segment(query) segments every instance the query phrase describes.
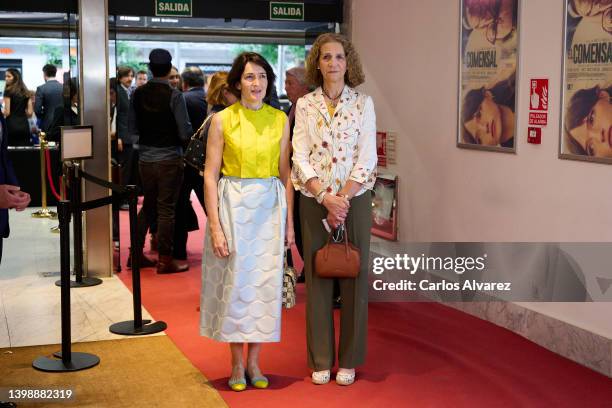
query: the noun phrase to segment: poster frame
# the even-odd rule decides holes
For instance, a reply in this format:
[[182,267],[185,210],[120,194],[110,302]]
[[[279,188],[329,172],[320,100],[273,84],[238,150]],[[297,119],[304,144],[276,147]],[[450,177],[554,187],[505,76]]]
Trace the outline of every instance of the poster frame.
[[463,30],[464,0],[459,0],[459,16],[458,57],[459,61],[458,65],[457,108],[457,116],[456,147],[466,149],[497,152],[513,154],[517,154],[518,150],[519,133],[519,90],[521,66],[521,22],[522,0],[517,0],[516,47],[515,89],[514,132],[514,142],[512,147],[492,146],[482,145],[463,142],[461,137],[462,129],[461,117],[462,101],[462,79],[463,57],[463,45],[462,41],[463,37]]
[[558,152],[558,159],[572,160],[605,164],[612,164],[612,158],[597,157],[593,156],[570,153],[563,153],[565,132],[564,131],[564,125],[566,106],[565,99],[567,86],[566,77],[567,68],[566,47],[568,31],[567,26],[568,2],[572,0],[563,0],[563,19],[562,51],[561,60],[561,81],[559,127]]

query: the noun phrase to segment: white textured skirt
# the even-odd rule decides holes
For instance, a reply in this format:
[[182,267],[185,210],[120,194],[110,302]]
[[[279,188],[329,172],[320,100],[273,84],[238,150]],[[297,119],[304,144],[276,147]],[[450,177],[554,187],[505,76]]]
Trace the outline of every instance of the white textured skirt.
[[284,186],[278,178],[254,179],[244,179],[232,177],[222,177],[218,184],[218,201],[220,222],[228,244],[230,255],[221,259],[214,255],[209,227],[206,228],[203,256],[200,327],[201,335],[223,342],[280,342],[284,250],[286,215],[287,210]]

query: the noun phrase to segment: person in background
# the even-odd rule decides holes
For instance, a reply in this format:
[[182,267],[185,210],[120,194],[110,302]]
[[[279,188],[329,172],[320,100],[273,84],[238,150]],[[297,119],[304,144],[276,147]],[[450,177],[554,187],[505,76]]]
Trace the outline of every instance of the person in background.
[[39,127],[43,132],[48,132],[49,128],[53,121],[53,114],[58,106],[63,106],[64,102],[63,93],[63,85],[56,80],[57,68],[51,64],[46,64],[42,70],[45,83],[37,88],[36,92],[34,112],[40,121]]
[[[69,88],[70,102],[70,106],[61,105],[56,108],[53,116],[53,120],[49,126],[47,134],[47,139],[50,141],[60,142],[61,126],[74,126],[79,124],[78,86],[76,78],[71,78],[67,84]],[[61,166],[58,170],[59,174],[61,174]]]
[[293,189],[284,187],[289,185],[289,128],[285,113],[264,103],[264,98],[271,93],[275,77],[272,67],[261,55],[247,51],[235,58],[227,80],[230,89],[241,100],[213,116],[208,136],[204,175],[205,183],[205,200],[208,216],[203,259],[200,332],[204,336],[230,345],[232,371],[228,384],[233,391],[243,391],[246,387],[243,344],[247,343],[246,369],[251,385],[257,388],[267,388],[270,382],[262,373],[259,366],[259,354],[263,343],[280,341],[284,246],[293,244],[292,206]]
[[[174,243],[173,255],[175,259],[182,260],[187,260],[187,252],[186,250],[189,231],[193,231],[199,228],[197,216],[194,211],[190,198],[192,190],[195,190],[202,206],[204,209],[203,194],[203,180],[198,171],[192,167],[187,165],[184,169],[184,177],[176,207]],[[183,95],[185,99],[188,115],[194,131],[198,130],[206,118],[207,106],[203,87],[205,82],[204,75],[200,69],[196,67],[187,67],[181,75],[183,90]],[[183,147],[186,148],[188,143],[187,141]]]
[[187,271],[190,265],[173,260],[173,241],[175,221],[175,208],[183,177],[183,144],[192,136],[192,129],[187,112],[184,98],[181,92],[170,87],[168,81],[171,71],[171,55],[166,49],[153,49],[149,56],[149,68],[154,78],[135,90],[130,104],[129,125],[129,133],[131,141],[138,144],[140,149],[139,166],[144,194],[143,206],[138,218],[139,247],[135,251],[141,258],[141,265],[154,263],[142,254],[147,228],[157,220],[157,233],[159,258],[157,264],[157,274],[164,274]]
[[21,191],[11,162],[9,157],[7,148],[8,146],[7,129],[4,117],[0,114],[0,263],[2,258],[2,242],[4,238],[8,238],[10,230],[9,227],[9,219],[8,210],[13,209],[20,211],[24,210],[30,202],[30,196],[28,193]]
[[372,202],[371,194],[376,178],[377,153],[376,146],[376,120],[372,98],[353,88],[364,82],[365,78],[358,55],[352,44],[343,35],[328,33],[321,35],[315,40],[307,60],[307,80],[318,89],[297,100],[295,112],[295,124],[293,138],[293,160],[292,179],[296,189],[301,190],[300,209],[307,292],[306,316],[308,365],[312,370],[312,382],[319,385],[329,382],[332,368],[335,364],[335,343],[333,309],[333,284],[337,279],[318,278],[313,263],[315,252],[325,245],[329,236],[321,220],[325,219],[331,228],[337,229],[344,224],[350,241],[361,253],[359,275],[353,279],[339,279],[342,302],[340,313],[340,338],[338,350],[339,371],[336,376],[336,384],[349,385],[355,381],[355,367],[365,363],[368,302],[368,274]]
[[136,88],[141,86],[147,83],[148,79],[148,74],[146,70],[139,70],[136,74],[136,79],[135,84]]
[[[30,198],[29,194],[20,190],[14,170],[8,154],[7,131],[4,117],[0,114],[0,264],[2,257],[3,238],[8,238],[10,232],[9,223],[9,209],[14,209],[17,211],[22,211],[30,204]],[[17,405],[12,402],[0,401],[0,407],[5,408],[13,408]]]
[[[293,129],[295,122],[295,109],[298,99],[310,92],[310,88],[306,80],[306,71],[304,67],[294,67],[286,71],[285,82],[285,90],[291,105],[287,112],[290,129],[290,138],[293,139]],[[300,194],[297,190],[294,197],[294,207],[293,212],[295,236],[295,240],[296,246],[300,254],[302,253],[302,245],[301,230],[299,218],[299,202]],[[294,262],[291,249],[287,254],[287,261],[288,265],[294,267]],[[304,280],[303,273],[299,278],[300,282]]]
[[[131,93],[129,92],[134,76],[134,72],[132,68],[128,66],[120,66],[117,70],[117,77],[116,96],[117,100],[116,107],[116,125],[117,153],[118,161],[121,166],[121,179],[122,185],[134,185],[141,186],[138,168],[138,164],[139,152],[133,145],[128,133],[128,117],[130,106]],[[121,209],[128,210],[127,201],[122,204]]]
[[2,112],[6,120],[7,135],[8,141],[11,146],[31,146],[31,133],[28,119],[32,116],[33,112],[32,101],[28,90],[22,79],[21,73],[16,69],[10,68],[5,71],[6,86],[4,93],[4,101]]
[[179,73],[178,69],[174,66],[172,66],[171,72],[169,76],[168,81],[170,85],[173,89],[176,89],[182,92],[183,87],[182,86],[181,76]]

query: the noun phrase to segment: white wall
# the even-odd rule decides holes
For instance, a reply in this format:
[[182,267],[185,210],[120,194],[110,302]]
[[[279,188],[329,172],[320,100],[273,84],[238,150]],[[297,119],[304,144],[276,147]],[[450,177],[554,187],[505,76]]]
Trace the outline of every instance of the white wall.
[[[361,56],[366,74],[366,84],[361,88],[375,99],[378,129],[398,132],[398,164],[392,167],[400,179],[399,211],[400,215],[400,240],[408,241],[612,241],[612,189],[608,180],[612,172],[612,166],[558,159],[562,45],[563,0],[522,1],[520,21],[520,58],[517,111],[518,115],[517,155],[460,149],[455,146],[456,136],[460,13],[458,0],[407,1],[403,0],[352,0],[348,31]],[[612,338],[612,320],[591,318],[593,313],[611,313],[612,304],[573,305],[569,304],[540,305],[531,303],[524,305],[560,319],[572,315],[571,323]],[[550,81],[549,125],[543,130],[541,145],[531,145],[526,142],[529,81],[533,77],[547,77]]]

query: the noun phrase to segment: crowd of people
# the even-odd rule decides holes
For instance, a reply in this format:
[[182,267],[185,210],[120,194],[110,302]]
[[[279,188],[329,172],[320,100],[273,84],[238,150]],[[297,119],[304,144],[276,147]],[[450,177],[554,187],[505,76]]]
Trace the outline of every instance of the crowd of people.
[[64,123],[59,123],[64,117],[64,104],[63,85],[56,79],[57,69],[53,64],[46,64],[42,69],[44,84],[38,86],[35,92],[30,91],[24,82],[20,70],[13,68],[8,68],[5,72],[5,86],[3,94],[2,114],[6,122],[7,140],[9,146],[31,146],[38,143],[38,136],[41,131],[47,133],[50,140],[57,141],[58,129]]
[[[304,67],[291,68],[286,72],[285,89],[291,104],[287,112],[281,111],[274,85],[276,74],[262,55],[246,51],[237,56],[229,72],[214,72],[207,83],[204,73],[194,66],[178,72],[167,49],[154,49],[149,56],[148,72],[119,67],[116,78],[110,79],[110,123],[113,159],[121,166],[122,184],[138,185],[144,200],[138,216],[138,243],[133,243],[141,267],[155,267],[159,275],[187,271],[187,233],[199,227],[191,202],[192,191],[208,216],[203,250],[200,334],[229,345],[231,369],[228,385],[234,392],[248,387],[267,388],[270,382],[259,367],[261,344],[280,341],[284,256],[294,244],[305,260],[307,353],[313,384],[329,383],[336,360],[340,366],[334,381],[343,386],[355,382],[355,368],[365,362],[367,327],[367,280],[371,219],[371,192],[376,176],[376,121],[372,99],[354,88],[365,81],[358,54],[350,42],[342,35],[327,33],[316,38]],[[7,133],[14,143],[28,143],[31,130],[26,119],[36,113],[44,130],[57,120],[54,102],[60,107],[62,86],[54,79],[55,68],[44,66],[45,85],[38,88],[34,100],[16,71],[7,71],[7,86],[0,139],[5,147]],[[357,278],[319,278],[312,262],[316,251],[324,246],[333,230],[345,231],[351,243],[360,251],[360,270]],[[22,209],[30,202],[28,194],[7,187],[14,178],[9,170],[0,173],[0,207]],[[183,153],[194,131],[201,135],[205,145],[205,167],[198,170],[184,165]],[[342,297],[339,345],[335,344],[333,309],[335,283]],[[148,232],[159,258],[151,259],[143,253]],[[0,210],[0,233],[5,234],[4,223],[5,210]]]

